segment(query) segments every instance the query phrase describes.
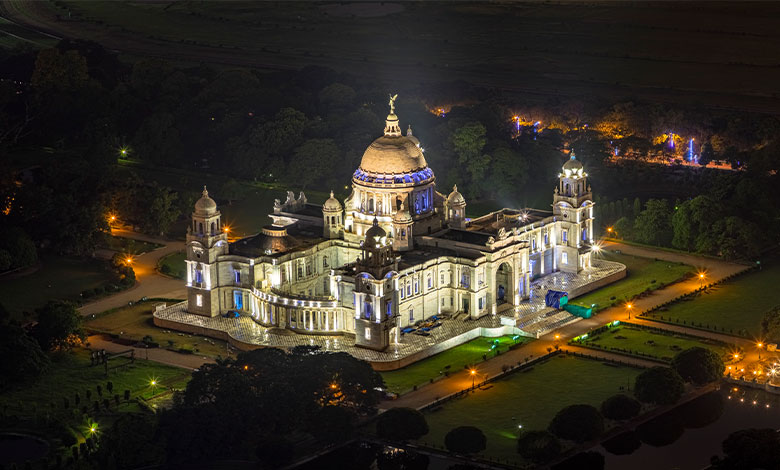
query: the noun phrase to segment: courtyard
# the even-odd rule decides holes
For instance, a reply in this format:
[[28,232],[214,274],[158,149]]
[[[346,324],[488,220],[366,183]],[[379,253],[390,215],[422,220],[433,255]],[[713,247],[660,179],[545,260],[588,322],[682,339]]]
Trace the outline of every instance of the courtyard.
[[559,410],[566,406],[574,404],[588,404],[598,407],[603,400],[630,387],[641,370],[572,356],[558,355],[542,363],[524,370],[520,370],[460,398],[455,399],[425,413],[431,431],[420,440],[429,445],[443,446],[446,433],[458,426],[475,426],[481,429],[487,437],[486,456],[519,463],[521,460],[516,450],[516,440],[521,430],[535,430],[546,429],[550,421]]

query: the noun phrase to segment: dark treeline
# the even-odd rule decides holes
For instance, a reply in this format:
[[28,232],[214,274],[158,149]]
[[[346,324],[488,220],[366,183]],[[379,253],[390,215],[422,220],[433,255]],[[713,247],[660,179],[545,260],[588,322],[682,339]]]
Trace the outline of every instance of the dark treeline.
[[[415,85],[366,81],[325,68],[309,67],[296,71],[217,70],[204,66],[181,68],[153,58],[126,65],[95,43],[63,41],[54,49],[36,51],[19,49],[1,53],[0,110],[0,147],[5,155],[0,173],[0,198],[5,201],[1,225],[18,227],[15,238],[64,252],[85,253],[92,251],[107,229],[106,213],[118,209],[149,233],[165,233],[178,216],[188,211],[195,194],[178,194],[158,182],[120,176],[116,159],[127,158],[149,166],[198,171],[231,179],[277,183],[295,188],[346,191],[345,186],[368,144],[380,134],[387,111],[387,91],[399,92],[398,112],[405,128],[410,123],[444,192],[456,182],[469,200],[495,200],[502,204],[545,206],[564,158],[560,151],[568,145],[584,161],[596,193],[610,200],[625,197],[641,186],[644,199],[671,191],[673,200],[706,192],[718,203],[745,188],[759,196],[748,215],[743,206],[730,206],[727,212],[749,220],[751,215],[767,215],[765,233],[775,233],[778,129],[777,118],[634,102],[620,104],[557,98],[528,106],[520,97],[458,83]],[[670,131],[707,143],[707,156],[746,165],[748,170],[716,181],[706,172],[687,171],[686,176],[668,179],[646,166],[621,168],[606,164],[616,146],[625,151],[657,151],[666,145],[659,137]],[[26,260],[9,258],[5,240],[0,246],[0,270],[26,264]],[[537,133],[529,126],[517,128],[512,117],[542,121]],[[447,114],[442,117],[430,111],[443,105]],[[693,240],[687,242],[690,249],[700,249]],[[716,217],[725,218],[724,210],[717,210]]]

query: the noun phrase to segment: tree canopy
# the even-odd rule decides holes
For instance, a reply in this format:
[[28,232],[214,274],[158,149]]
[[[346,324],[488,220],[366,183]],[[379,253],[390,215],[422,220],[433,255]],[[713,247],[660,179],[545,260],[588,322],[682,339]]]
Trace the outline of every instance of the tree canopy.
[[718,354],[707,348],[699,347],[693,347],[676,354],[672,361],[672,366],[684,380],[700,385],[722,379],[725,368],[722,358]]
[[530,460],[536,463],[542,463],[559,454],[562,448],[560,442],[554,435],[547,431],[538,430],[540,431],[528,431],[521,434],[518,439],[518,452],[522,457]]
[[594,439],[599,436],[604,432],[604,422],[603,417],[597,409],[591,405],[581,404],[574,404],[566,407],[560,410],[554,417],[549,426],[549,431],[553,434],[562,439],[571,440],[577,442],[583,442]]
[[657,366],[646,370],[637,376],[635,383],[635,395],[641,402],[659,404],[663,405],[674,404],[681,398],[684,391],[684,381],[678,372],[671,368],[661,366]]
[[51,300],[47,302],[44,306],[35,310],[37,317],[37,322],[32,330],[32,335],[44,351],[59,350],[57,349],[69,350],[84,339],[85,333],[82,327],[82,317],[71,302]]
[[601,413],[606,418],[614,420],[625,420],[637,416],[641,408],[641,403],[634,398],[621,393],[611,396],[601,403]]
[[461,454],[471,454],[483,451],[486,447],[486,437],[482,431],[478,428],[473,426],[461,426],[453,429],[448,432],[445,437],[445,447],[451,452]]
[[430,431],[426,420],[423,414],[413,408],[397,407],[388,410],[381,414],[377,421],[377,435],[382,438],[400,441],[415,440],[425,435]]
[[777,306],[765,313],[761,323],[762,334],[768,343],[769,342],[780,343],[780,306]]

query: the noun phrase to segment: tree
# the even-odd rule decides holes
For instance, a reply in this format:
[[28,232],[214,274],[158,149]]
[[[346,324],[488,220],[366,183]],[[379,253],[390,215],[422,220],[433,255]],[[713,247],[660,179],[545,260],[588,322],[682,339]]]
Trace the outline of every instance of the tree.
[[666,246],[670,243],[672,238],[671,221],[671,211],[666,200],[651,199],[647,201],[645,210],[641,212],[634,222],[634,238],[639,242],[662,246]]
[[762,335],[766,340],[768,342],[780,343],[780,306],[777,306],[765,313],[761,321]]
[[34,243],[26,233],[19,227],[10,226],[0,229],[0,255],[5,255],[0,257],[0,272],[11,269],[14,269],[31,265],[37,261],[37,251]]
[[325,406],[315,413],[311,423],[310,432],[316,437],[327,442],[336,442],[348,438],[353,432],[356,416],[354,412],[347,408],[338,406]]
[[458,161],[461,166],[466,168],[469,178],[468,185],[469,197],[475,197],[477,194],[477,187],[481,182],[490,162],[490,157],[482,153],[486,143],[486,129],[481,123],[473,122],[456,129],[451,138],[451,143],[458,158]]
[[142,228],[145,233],[156,235],[162,235],[167,232],[180,215],[180,210],[176,202],[178,194],[169,189],[161,186],[155,182],[148,191],[146,198],[146,203],[142,212]]
[[60,349],[68,350],[83,340],[85,336],[82,326],[82,318],[72,303],[63,301],[50,300],[43,307],[36,309],[37,323],[32,330],[32,335],[38,342],[44,351]]
[[625,420],[637,416],[641,408],[641,403],[632,397],[624,394],[616,394],[606,399],[601,405],[601,412],[604,417],[614,420]]
[[38,54],[30,84],[36,89],[48,91],[72,91],[84,86],[89,79],[86,59],[80,55],[78,51],[72,50],[62,53],[57,49],[43,49]]
[[320,91],[318,95],[318,98],[326,113],[330,113],[351,108],[356,96],[355,90],[347,85],[339,83],[334,83],[327,86]]
[[722,446],[725,458],[716,464],[715,468],[727,470],[777,469],[778,462],[780,462],[780,434],[772,429],[747,429],[733,432],[723,441]]
[[389,409],[380,415],[376,423],[377,434],[380,438],[398,441],[405,441],[418,439],[425,435],[430,431],[424,415],[415,409],[402,407],[398,407]]
[[582,404],[574,404],[566,407],[559,411],[550,423],[548,430],[553,434],[562,439],[571,440],[577,442],[585,442],[596,438],[604,432],[604,421],[602,416],[596,408],[590,405]]
[[492,151],[492,168],[490,180],[493,182],[494,188],[493,194],[500,197],[505,197],[513,192],[519,187],[523,186],[528,181],[527,164],[524,158],[518,153],[507,147],[499,147]]
[[295,150],[288,169],[288,177],[290,181],[300,185],[304,189],[313,183],[318,181],[323,182],[330,174],[335,164],[341,160],[341,152],[333,139],[309,139]]
[[446,434],[445,439],[445,447],[451,452],[459,454],[473,454],[483,451],[486,447],[486,436],[479,428],[471,426],[461,426],[453,429]]
[[710,349],[701,347],[693,347],[677,353],[672,361],[672,366],[682,378],[695,384],[700,385],[722,379],[725,368],[722,358]]
[[34,380],[47,368],[50,362],[38,343],[32,338],[18,325],[0,322],[0,355],[3,359],[0,364],[0,388],[12,387],[22,381]]
[[560,453],[562,448],[560,442],[554,435],[547,431],[529,431],[521,434],[518,439],[518,453],[524,458],[530,460],[535,463],[542,463],[549,460]]
[[634,233],[633,227],[634,225],[630,219],[626,217],[621,217],[614,223],[613,228],[613,234],[617,237],[623,239],[630,239],[633,237]]
[[646,370],[637,376],[635,383],[635,395],[641,402],[665,405],[676,403],[681,397],[684,391],[684,383],[683,379],[675,370],[668,367],[657,366]]
[[715,152],[711,143],[707,142],[703,144],[699,158],[699,165],[706,166],[707,164],[715,159]]
[[118,468],[135,468],[158,464],[162,458],[163,454],[162,442],[157,433],[157,419],[154,415],[120,413],[112,426],[103,432],[100,437],[100,445],[95,455],[96,460],[100,463],[102,468],[107,468],[109,460],[113,460]]
[[633,202],[632,217],[634,219],[641,213],[642,207],[641,201],[639,197],[636,197]]

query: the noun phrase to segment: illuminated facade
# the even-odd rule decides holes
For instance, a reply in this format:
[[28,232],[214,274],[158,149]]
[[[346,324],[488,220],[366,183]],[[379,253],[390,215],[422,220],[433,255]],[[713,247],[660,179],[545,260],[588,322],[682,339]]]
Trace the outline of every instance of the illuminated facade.
[[400,330],[435,315],[450,314],[454,321],[472,320],[487,315],[500,314],[511,320],[511,312],[531,296],[531,280],[559,271],[574,273],[591,268],[591,245],[593,241],[593,202],[587,174],[573,155],[564,165],[554,192],[552,210],[504,209],[470,220],[465,217],[466,202],[456,187],[446,196],[436,190],[436,176],[427,165],[420,143],[409,129],[404,136],[392,106],[382,135],[369,146],[352,178],[352,191],[343,204],[332,195],[322,206],[310,204],[302,192],[297,198],[289,191],[285,202],[275,201],[272,222],[255,235],[230,243],[222,230],[219,210],[206,191],[196,204],[187,238],[187,312],[212,317],[219,315],[247,315],[260,325],[307,335],[343,335],[359,346],[380,351],[403,339]]

